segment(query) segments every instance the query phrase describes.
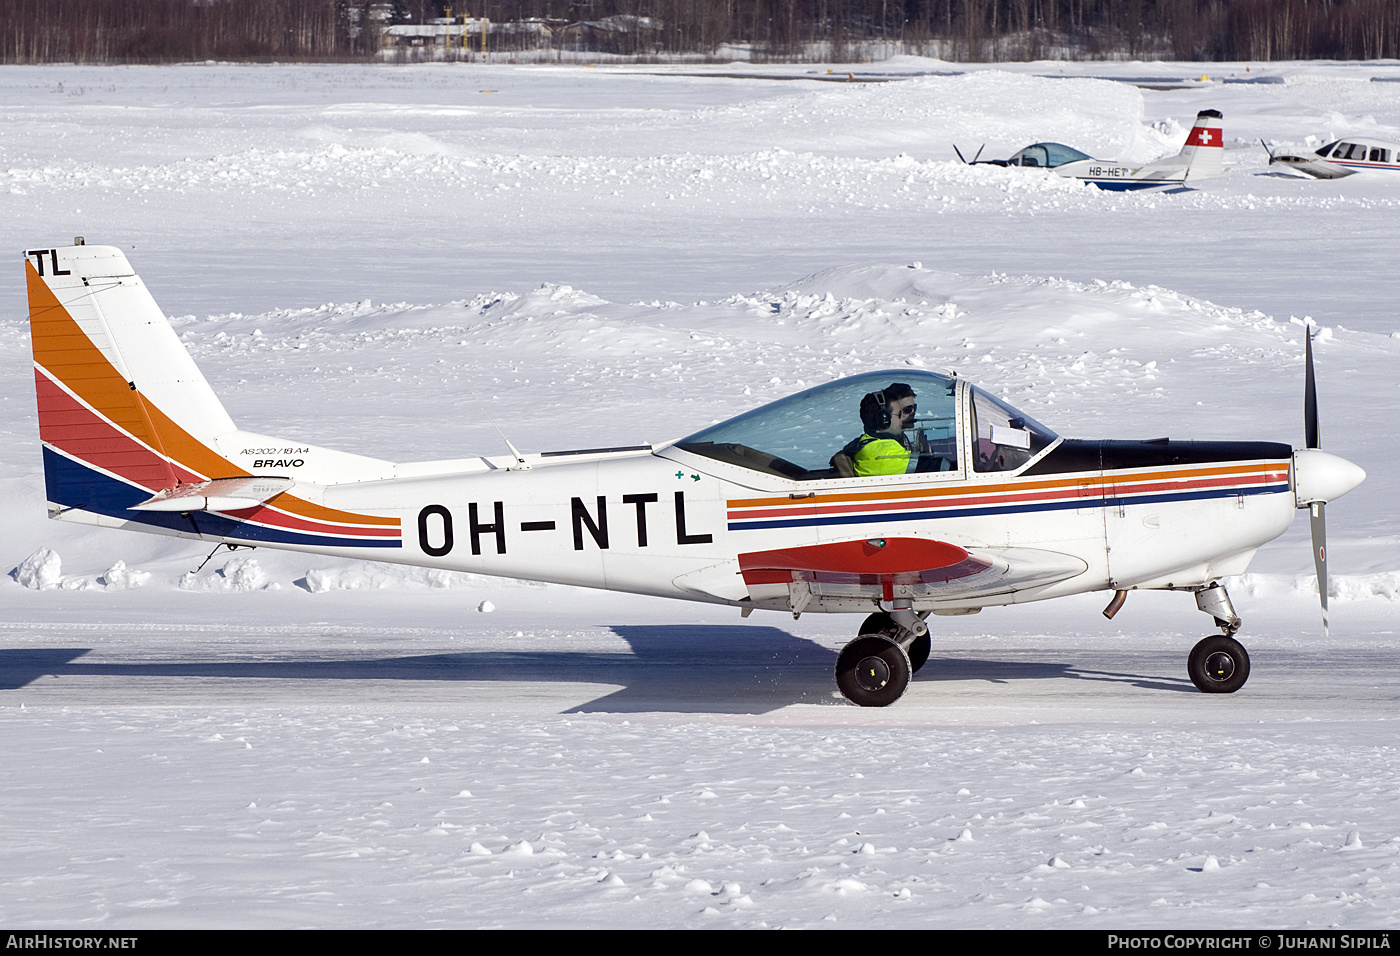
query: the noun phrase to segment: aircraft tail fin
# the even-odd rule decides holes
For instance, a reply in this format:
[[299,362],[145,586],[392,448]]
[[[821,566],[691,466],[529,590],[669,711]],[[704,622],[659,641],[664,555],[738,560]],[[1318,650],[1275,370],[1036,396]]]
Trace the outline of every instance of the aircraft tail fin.
[[233,422],[122,252],[114,247],[77,245],[67,248],[28,250],[25,255],[39,423],[51,504],[90,497],[82,472],[95,470],[152,492],[235,472],[211,447],[216,436],[236,430]]
[[[351,522],[379,524],[378,520],[343,517],[286,493],[294,484],[325,484],[394,476],[391,463],[239,431],[122,251],[112,246],[86,246],[79,241],[75,246],[28,250],[25,259],[39,424],[50,513],[55,517],[179,534],[277,540],[268,527]],[[240,517],[205,521],[202,528],[179,515],[203,511],[239,512]],[[250,508],[268,512],[254,528]],[[279,482],[230,480],[281,477]]]
[[1189,181],[1221,177],[1224,173],[1222,114],[1214,109],[1200,111],[1178,159],[1186,164],[1185,180]]

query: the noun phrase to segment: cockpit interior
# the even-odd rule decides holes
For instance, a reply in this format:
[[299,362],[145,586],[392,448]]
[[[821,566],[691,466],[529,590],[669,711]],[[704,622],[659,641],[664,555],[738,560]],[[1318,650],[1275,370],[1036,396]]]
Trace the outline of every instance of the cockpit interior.
[[1055,168],[1069,163],[1091,159],[1089,155],[1062,144],[1046,142],[1027,146],[1007,161],[1007,166],[1014,166],[1044,168]]
[[[1057,440],[1054,432],[993,396],[950,375],[907,369],[865,373],[817,386],[717,424],[682,439],[676,447],[690,453],[796,481],[835,480],[860,477],[845,453],[857,439],[882,440],[908,449],[903,473],[962,472],[1010,472],[1020,469]],[[908,385],[916,402],[913,419],[898,421],[871,435],[859,411],[869,395],[907,394],[896,385]],[[967,416],[965,432],[961,416]]]

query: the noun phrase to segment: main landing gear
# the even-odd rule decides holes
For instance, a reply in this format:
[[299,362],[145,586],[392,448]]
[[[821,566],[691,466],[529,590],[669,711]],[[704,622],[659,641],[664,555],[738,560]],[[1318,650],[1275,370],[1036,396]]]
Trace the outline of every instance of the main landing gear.
[[892,611],[872,613],[861,625],[859,636],[844,647],[838,656],[836,671],[838,687],[846,698],[861,706],[878,707],[891,705],[903,695],[912,677],[926,662],[931,650],[931,637],[922,617],[906,607],[896,607]]
[[[859,635],[839,652],[836,667],[836,680],[843,695],[855,704],[867,707],[890,706],[904,694],[914,673],[926,663],[931,650],[931,638],[923,616],[914,612],[906,601],[898,601],[888,610],[869,615],[860,627]],[[1233,693],[1245,685],[1250,673],[1250,658],[1242,644],[1233,637],[1243,623],[1234,609],[1225,588],[1217,583],[1195,591],[1198,608],[1211,615],[1224,634],[1207,636],[1193,647],[1188,658],[1188,675],[1195,686],[1204,693]]]
[[1242,622],[1235,612],[1224,587],[1215,584],[1196,592],[1196,598],[1199,609],[1212,615],[1224,634],[1208,636],[1194,646],[1188,658],[1188,675],[1198,689],[1206,693],[1233,693],[1242,687],[1248,679],[1250,668],[1249,656],[1242,644],[1233,638]]

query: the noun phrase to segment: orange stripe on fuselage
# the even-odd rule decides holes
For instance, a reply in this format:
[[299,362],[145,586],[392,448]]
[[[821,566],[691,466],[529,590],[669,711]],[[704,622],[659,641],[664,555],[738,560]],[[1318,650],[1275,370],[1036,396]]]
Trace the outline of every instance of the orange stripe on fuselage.
[[1082,497],[1097,501],[1107,495],[1111,497],[1160,491],[1181,491],[1220,486],[1255,486],[1286,479],[1286,472],[1281,475],[1253,475],[1234,478],[1193,480],[1186,478],[1165,482],[1137,483],[1130,486],[1121,484],[1089,486],[1044,492],[1020,492],[1013,488],[1003,489],[993,494],[960,495],[953,501],[950,495],[941,500],[925,497],[921,499],[818,506],[807,506],[806,510],[785,508],[729,510],[729,519],[749,519],[809,515],[815,517],[831,515],[886,511],[893,512],[934,507],[964,507],[993,504],[1011,504],[1035,501],[1071,500]]
[[1274,463],[1263,462],[1248,464],[1232,464],[1203,468],[1191,466],[1189,470],[1162,470],[1139,473],[1114,472],[1102,473],[1086,473],[1079,477],[1063,479],[1044,479],[978,484],[958,483],[955,487],[926,486],[889,491],[822,494],[799,505],[786,496],[728,500],[727,505],[733,512],[732,517],[758,517],[757,513],[746,509],[766,508],[778,509],[778,513],[794,515],[815,514],[841,503],[870,503],[872,511],[881,507],[898,508],[903,500],[918,499],[921,505],[932,499],[950,499],[962,505],[968,499],[1064,490],[1080,496],[1116,489],[1137,490],[1141,483],[1165,483],[1162,487],[1189,487],[1188,483],[1221,476],[1239,476],[1239,484],[1256,483],[1278,476],[1285,480],[1287,472]]
[[[280,529],[292,529],[327,535],[369,537],[400,537],[397,519],[393,521],[394,527],[347,527],[345,523],[339,522],[332,524],[311,520],[294,515],[282,509],[259,505],[251,508],[225,511],[219,513],[242,520],[249,521]],[[360,524],[367,524],[371,520],[369,516],[353,515]]]

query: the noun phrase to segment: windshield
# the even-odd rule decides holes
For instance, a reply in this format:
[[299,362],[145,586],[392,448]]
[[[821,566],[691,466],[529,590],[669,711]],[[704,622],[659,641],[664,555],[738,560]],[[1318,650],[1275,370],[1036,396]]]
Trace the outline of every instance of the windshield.
[[824,384],[759,408],[696,433],[676,443],[681,450],[796,480],[809,480],[932,471],[952,471],[958,468],[956,433],[956,381],[949,376],[914,370],[896,370],[867,373]]
[[973,387],[973,430],[975,435],[974,470],[978,472],[1012,471],[1020,467],[1057,439],[1057,435],[1037,421],[978,388]]
[[1025,148],[1009,161],[1009,165],[1032,167],[1054,168],[1065,164],[1092,158],[1084,153],[1059,143],[1039,143]]

